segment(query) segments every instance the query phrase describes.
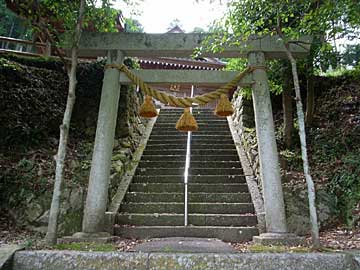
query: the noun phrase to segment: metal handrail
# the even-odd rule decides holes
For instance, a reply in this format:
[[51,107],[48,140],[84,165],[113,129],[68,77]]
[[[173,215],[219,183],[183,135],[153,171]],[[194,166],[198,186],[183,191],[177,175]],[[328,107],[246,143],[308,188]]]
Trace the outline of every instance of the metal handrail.
[[46,47],[46,44],[37,42],[33,42],[29,40],[25,40],[13,38],[10,37],[0,36],[0,41],[8,42],[11,43],[20,44],[33,45],[39,47]]
[[[186,157],[185,165],[184,176],[184,226],[188,226],[188,174],[190,166],[191,154],[191,138],[192,132],[188,130],[187,137]],[[191,97],[195,96],[194,95],[194,85],[192,85],[191,88]],[[190,107],[190,111],[192,114],[192,107]]]

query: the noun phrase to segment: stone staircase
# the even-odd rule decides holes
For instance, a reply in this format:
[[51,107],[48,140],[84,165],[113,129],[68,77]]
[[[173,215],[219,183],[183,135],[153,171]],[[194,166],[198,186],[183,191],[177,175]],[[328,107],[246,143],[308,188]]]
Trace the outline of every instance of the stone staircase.
[[188,183],[188,226],[184,226],[184,171],[186,156],[187,134],[175,130],[175,124],[184,110],[163,108],[155,124],[133,180],[116,217],[115,234],[127,238],[184,237],[193,237],[216,238],[234,242],[251,240],[258,232],[256,226],[257,220],[237,153],[226,119],[215,117],[210,109],[194,110],[193,114],[197,120],[200,131],[192,133],[191,142],[191,158]]

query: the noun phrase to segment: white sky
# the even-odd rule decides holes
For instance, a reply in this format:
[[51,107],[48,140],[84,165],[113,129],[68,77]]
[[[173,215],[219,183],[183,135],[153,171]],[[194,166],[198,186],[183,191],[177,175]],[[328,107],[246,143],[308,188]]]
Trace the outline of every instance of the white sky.
[[219,1],[214,1],[214,3],[210,4],[210,0],[200,0],[197,2],[194,0],[143,0],[137,8],[142,14],[136,15],[131,15],[131,8],[125,6],[122,1],[114,1],[114,7],[122,10],[126,18],[131,17],[138,20],[142,25],[147,33],[165,33],[171,22],[176,19],[179,19],[183,30],[186,32],[191,32],[196,27],[200,27],[206,30],[211,22],[222,17],[226,7],[226,6],[223,0],[221,5]]

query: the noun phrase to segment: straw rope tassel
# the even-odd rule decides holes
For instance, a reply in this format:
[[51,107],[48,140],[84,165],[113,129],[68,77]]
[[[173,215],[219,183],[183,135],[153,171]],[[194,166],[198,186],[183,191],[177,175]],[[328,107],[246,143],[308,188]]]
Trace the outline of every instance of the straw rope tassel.
[[124,64],[120,65],[113,64],[109,64],[104,67],[107,68],[116,68],[125,73],[126,75],[134,84],[139,85],[140,89],[147,95],[149,95],[158,100],[164,104],[176,107],[180,107],[185,108],[194,106],[194,104],[201,106],[216,100],[220,98],[221,94],[227,94],[229,90],[233,89],[241,80],[247,74],[255,69],[255,67],[248,67],[242,72],[233,78],[230,82],[214,91],[209,93],[194,97],[188,97],[182,98],[169,95],[154,88],[150,86],[143,81],[137,76],[130,71]]
[[225,117],[229,116],[233,114],[234,110],[230,101],[229,100],[227,95],[226,94],[222,94],[216,108],[214,113],[218,116],[221,117]]
[[183,113],[180,118],[177,122],[176,124],[176,128],[177,130],[185,132],[190,131],[196,131],[198,130],[198,126],[196,120],[190,111],[190,108],[185,108]]
[[142,117],[149,118],[156,117],[158,114],[156,108],[154,104],[151,96],[146,95],[145,98],[144,102],[141,106],[139,110],[139,115]]

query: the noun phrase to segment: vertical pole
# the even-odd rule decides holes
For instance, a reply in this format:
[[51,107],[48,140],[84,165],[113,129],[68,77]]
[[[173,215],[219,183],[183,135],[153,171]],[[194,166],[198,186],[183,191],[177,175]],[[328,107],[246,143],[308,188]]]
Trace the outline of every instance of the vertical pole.
[[[266,228],[268,233],[287,233],[283,194],[281,183],[278,153],[275,138],[275,134],[270,95],[267,75],[265,69],[261,68],[253,70],[253,81],[255,82],[252,87],[252,92],[254,111],[255,115],[256,129],[260,162],[260,168],[263,187],[264,206],[265,210]],[[251,52],[248,56],[248,61],[250,66],[259,67],[265,67],[265,58],[263,52]]]
[[[82,227],[83,233],[96,233],[104,231],[103,222],[108,200],[108,191],[111,162],[118,108],[120,89],[119,77],[120,73],[118,69],[105,69],[102,89],[94,147],[86,202]],[[121,51],[108,51],[107,64],[122,64],[124,56]]]
[[[184,181],[184,226],[188,226],[188,174],[190,166],[191,154],[191,136],[192,132],[190,131],[188,131],[187,135],[187,139],[186,158],[185,164]],[[191,97],[195,96],[194,95],[194,85],[192,85],[191,88]],[[192,107],[190,107],[190,111],[192,114]]]

